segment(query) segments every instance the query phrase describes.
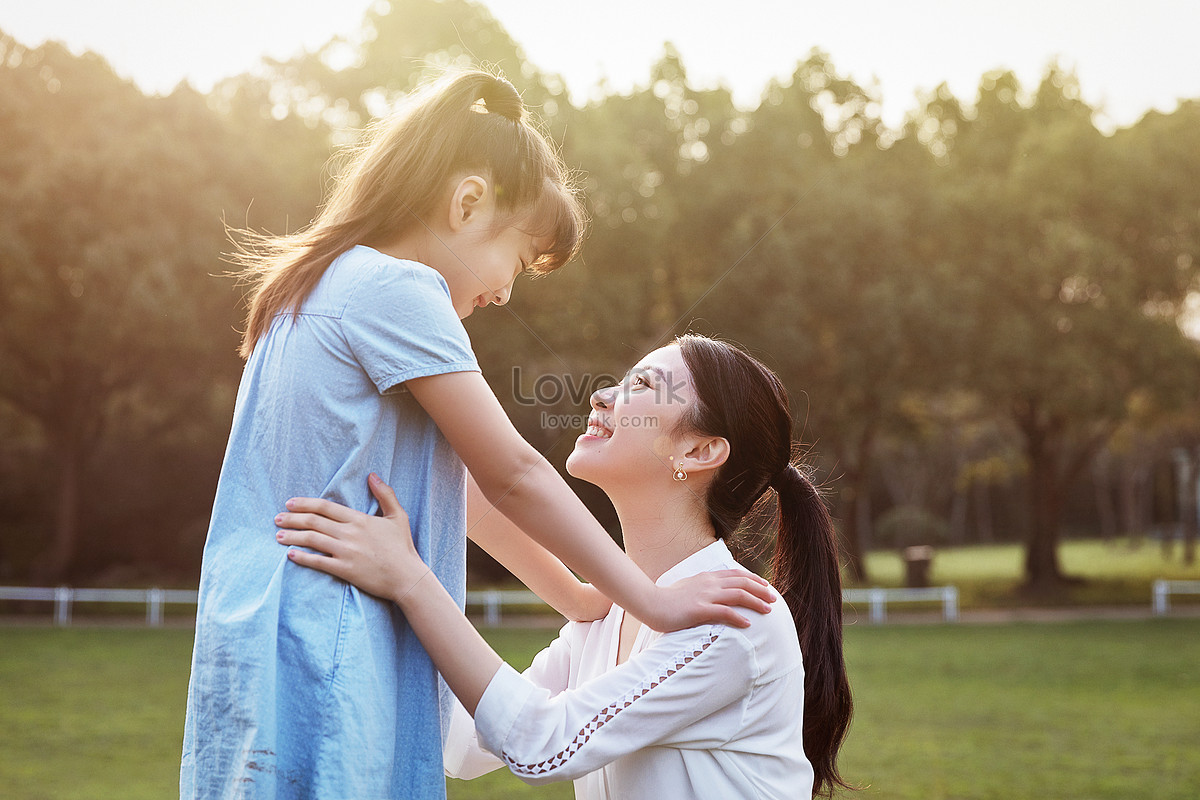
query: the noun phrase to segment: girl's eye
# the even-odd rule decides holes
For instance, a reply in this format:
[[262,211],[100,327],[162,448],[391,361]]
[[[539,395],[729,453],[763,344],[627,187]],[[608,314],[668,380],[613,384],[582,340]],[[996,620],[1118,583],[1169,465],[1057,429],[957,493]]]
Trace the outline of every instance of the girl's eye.
[[637,386],[639,385],[644,386],[649,386],[649,384],[645,377],[641,375],[635,375],[632,381],[632,385]]

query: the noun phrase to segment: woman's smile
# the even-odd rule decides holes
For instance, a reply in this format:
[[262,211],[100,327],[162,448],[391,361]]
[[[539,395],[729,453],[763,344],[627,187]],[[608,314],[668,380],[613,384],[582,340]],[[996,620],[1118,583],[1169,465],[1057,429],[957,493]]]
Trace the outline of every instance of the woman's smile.
[[594,411],[589,417],[586,432],[581,435],[580,439],[591,438],[606,439],[611,438],[613,432],[611,427],[597,414]]

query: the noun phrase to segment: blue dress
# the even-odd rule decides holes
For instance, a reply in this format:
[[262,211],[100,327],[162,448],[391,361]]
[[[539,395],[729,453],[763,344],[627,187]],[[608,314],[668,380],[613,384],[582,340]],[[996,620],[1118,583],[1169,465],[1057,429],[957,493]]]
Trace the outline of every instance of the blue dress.
[[409,379],[479,368],[441,274],[424,265],[392,258],[358,246],[334,260],[298,315],[278,314],[245,366],[204,552],[181,770],[181,798],[309,798],[359,800],[444,797],[441,720],[449,714],[450,695],[398,609],[336,579],[292,564],[275,538],[274,518],[291,496],[320,496],[369,513],[378,510],[365,481],[372,470],[392,485],[408,514],[418,552],[461,604],[465,587],[465,468],[431,419],[402,385]]

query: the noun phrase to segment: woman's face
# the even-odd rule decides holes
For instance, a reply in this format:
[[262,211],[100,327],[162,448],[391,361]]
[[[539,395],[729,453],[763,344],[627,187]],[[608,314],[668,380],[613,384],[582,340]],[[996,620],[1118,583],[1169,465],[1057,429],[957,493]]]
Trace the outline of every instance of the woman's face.
[[674,467],[672,456],[677,460],[684,454],[676,451],[683,445],[675,434],[678,423],[695,399],[694,389],[679,346],[674,344],[652,351],[627,373],[621,384],[597,390],[592,396],[588,428],[576,441],[574,450],[565,464],[571,475],[604,488],[621,483],[645,483],[649,481],[670,481]]

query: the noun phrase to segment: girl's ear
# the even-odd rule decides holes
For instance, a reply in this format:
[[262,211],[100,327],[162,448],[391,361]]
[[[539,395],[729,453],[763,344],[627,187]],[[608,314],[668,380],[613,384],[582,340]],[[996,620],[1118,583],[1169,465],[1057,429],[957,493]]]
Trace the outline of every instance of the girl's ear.
[[478,216],[491,201],[492,196],[486,179],[476,175],[469,175],[460,180],[451,196],[448,222],[452,231],[459,231]]
[[722,437],[710,437],[699,441],[687,452],[685,470],[690,471],[714,470],[723,465],[729,456],[730,450],[728,441]]

